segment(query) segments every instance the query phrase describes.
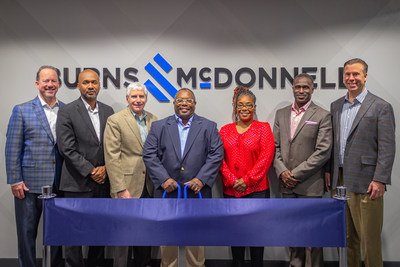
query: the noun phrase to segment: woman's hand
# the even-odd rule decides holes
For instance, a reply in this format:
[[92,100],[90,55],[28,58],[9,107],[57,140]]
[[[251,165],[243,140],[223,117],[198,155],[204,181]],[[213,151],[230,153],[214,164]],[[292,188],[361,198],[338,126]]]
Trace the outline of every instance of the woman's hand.
[[244,178],[240,178],[236,180],[233,186],[234,189],[241,193],[242,193],[246,190],[248,186],[245,183],[243,179]]

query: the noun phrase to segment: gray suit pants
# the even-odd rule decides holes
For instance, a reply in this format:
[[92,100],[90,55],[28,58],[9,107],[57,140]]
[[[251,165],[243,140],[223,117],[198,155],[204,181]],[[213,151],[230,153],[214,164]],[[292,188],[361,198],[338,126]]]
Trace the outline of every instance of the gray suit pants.
[[[323,256],[323,248],[319,247],[289,247],[289,256],[290,260],[289,262],[291,267],[324,267]],[[291,194],[282,194],[282,198],[322,198],[320,197],[308,196],[300,195],[293,193]]]

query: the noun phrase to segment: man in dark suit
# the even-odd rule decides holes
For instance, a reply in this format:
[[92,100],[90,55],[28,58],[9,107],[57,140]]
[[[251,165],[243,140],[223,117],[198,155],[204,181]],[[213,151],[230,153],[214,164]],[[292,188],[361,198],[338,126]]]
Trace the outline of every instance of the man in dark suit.
[[[311,98],[314,91],[313,80],[311,76],[307,74],[300,74],[295,77],[294,82],[292,87],[295,100],[293,104],[276,111],[274,129],[275,149],[275,156],[274,165],[277,175],[280,180],[280,188],[283,198],[321,198],[324,193],[323,167],[330,157],[332,142],[332,130],[330,113],[312,102]],[[299,267],[305,266],[308,267],[323,266],[323,255],[322,248],[312,248],[290,247],[289,250],[290,262],[290,266]]]
[[[100,90],[99,75],[92,70],[85,70],[79,74],[78,85],[81,94],[80,98],[60,109],[56,125],[56,130],[58,138],[58,146],[60,153],[64,159],[61,175],[60,188],[64,193],[64,196],[70,198],[110,198],[110,184],[107,175],[104,158],[103,139],[103,134],[108,116],[113,115],[113,109],[109,106],[97,101],[97,96]],[[65,248],[66,266],[85,266],[83,260],[82,251],[80,246],[73,247],[69,246]],[[88,260],[88,266],[104,266],[104,247],[100,246],[94,247],[89,247]]]
[[362,248],[364,257],[364,263],[366,267],[376,267],[383,266],[381,248],[381,234],[383,222],[383,196],[387,185],[391,183],[391,172],[395,154],[395,121],[392,105],[368,91],[365,85],[367,78],[368,65],[363,60],[357,58],[347,61],[344,65],[344,83],[348,90],[347,94],[331,104],[331,110],[333,125],[334,140],[333,153],[331,161],[331,173],[326,175],[327,185],[334,189],[339,185],[346,185],[350,198],[347,202],[347,225],[348,267],[361,266],[360,243]]
[[[6,158],[7,183],[11,185],[11,190],[14,196],[16,221],[18,240],[18,255],[20,267],[36,266],[36,242],[37,230],[42,210],[42,200],[37,198],[41,193],[41,186],[54,185],[54,190],[59,177],[57,165],[60,161],[56,145],[56,138],[55,125],[58,111],[64,104],[55,97],[60,85],[59,70],[51,66],[43,66],[38,69],[35,83],[39,93],[37,97],[30,101],[14,107],[8,126],[5,152]],[[51,247],[51,266],[58,266],[62,264],[61,247]]]
[[[175,96],[174,103],[175,114],[164,119],[153,123],[143,149],[143,158],[148,172],[154,184],[154,197],[161,197],[164,191],[168,192],[167,197],[177,197],[177,183],[182,186],[187,185],[190,189],[188,193],[189,198],[198,197],[195,195],[201,192],[204,198],[211,198],[211,188],[220,168],[223,158],[223,145],[217,129],[217,124],[199,116],[194,113],[196,104],[195,96],[191,90],[187,89],[180,89]],[[188,266],[204,266],[205,259],[204,252],[204,247],[186,247],[186,261]],[[177,266],[177,247],[161,247],[161,266],[166,267],[170,267]]]

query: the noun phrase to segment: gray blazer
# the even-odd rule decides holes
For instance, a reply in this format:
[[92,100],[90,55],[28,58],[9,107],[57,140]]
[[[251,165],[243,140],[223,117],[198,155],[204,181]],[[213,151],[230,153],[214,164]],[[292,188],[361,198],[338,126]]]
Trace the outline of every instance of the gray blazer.
[[332,143],[332,133],[331,118],[329,112],[316,105],[312,102],[303,116],[291,141],[290,136],[291,112],[291,105],[278,110],[275,117],[275,122],[273,131],[275,140],[275,153],[274,166],[278,177],[286,170],[290,170],[293,174],[295,178],[302,180],[292,189],[284,188],[282,182],[280,182],[280,191],[283,193],[294,193],[307,196],[322,196],[324,192],[323,166],[330,159]]
[[[90,178],[90,173],[94,167],[105,165],[103,143],[103,134],[108,117],[114,113],[112,108],[98,101],[100,122],[100,142],[98,139],[87,110],[81,98],[80,98],[59,109],[56,125],[57,141],[59,151],[64,160],[61,173],[60,190],[71,192],[88,192],[93,190],[98,185]],[[110,186],[107,177],[104,186]]]
[[[369,92],[368,92],[356,116],[349,134],[345,150],[343,169],[344,182],[347,188],[350,192],[361,193],[366,193],[369,185],[373,181],[379,181],[385,184],[391,184],[391,173],[395,155],[395,120],[392,106],[387,102]],[[331,104],[331,111],[333,124],[334,140],[333,152],[331,162],[331,183],[332,189],[335,189],[338,181],[340,142],[340,124],[342,109],[344,103],[345,97],[342,97]]]

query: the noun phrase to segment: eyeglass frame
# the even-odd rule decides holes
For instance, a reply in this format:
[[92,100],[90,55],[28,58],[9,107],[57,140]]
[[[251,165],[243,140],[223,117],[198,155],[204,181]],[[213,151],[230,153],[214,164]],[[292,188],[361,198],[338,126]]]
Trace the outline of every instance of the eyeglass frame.
[[178,104],[183,104],[183,102],[187,103],[188,104],[194,104],[195,102],[194,98],[178,98],[173,101],[176,102]]
[[253,104],[248,104],[244,105],[238,104],[236,107],[237,110],[243,110],[241,109],[246,108],[247,110],[251,110],[255,108],[255,105]]

